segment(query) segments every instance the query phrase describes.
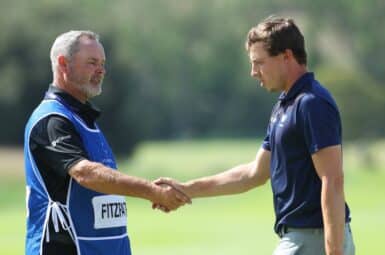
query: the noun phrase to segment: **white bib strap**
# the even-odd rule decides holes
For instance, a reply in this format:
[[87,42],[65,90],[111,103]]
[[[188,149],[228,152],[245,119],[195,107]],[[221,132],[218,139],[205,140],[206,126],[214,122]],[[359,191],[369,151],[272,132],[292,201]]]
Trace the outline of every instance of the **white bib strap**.
[[[64,205],[58,202],[52,201],[50,201],[47,214],[48,214],[48,219],[51,218],[55,232],[58,233],[59,231],[59,222],[62,228],[62,229],[68,232],[72,240],[75,242],[75,240],[74,235],[72,231],[71,226],[68,221],[68,214],[67,207]],[[47,220],[46,233],[46,242],[50,242],[48,221]]]

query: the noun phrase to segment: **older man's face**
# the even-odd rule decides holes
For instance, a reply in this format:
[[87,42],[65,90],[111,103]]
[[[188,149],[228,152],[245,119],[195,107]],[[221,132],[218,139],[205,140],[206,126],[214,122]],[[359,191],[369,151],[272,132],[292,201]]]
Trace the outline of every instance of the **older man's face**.
[[76,89],[82,93],[84,98],[89,99],[96,96],[100,94],[102,90],[102,82],[106,71],[104,66],[105,60],[105,55],[103,47],[100,43],[94,40],[85,37],[80,40],[79,50],[72,57],[69,62],[69,66],[68,79],[71,84],[76,87]]

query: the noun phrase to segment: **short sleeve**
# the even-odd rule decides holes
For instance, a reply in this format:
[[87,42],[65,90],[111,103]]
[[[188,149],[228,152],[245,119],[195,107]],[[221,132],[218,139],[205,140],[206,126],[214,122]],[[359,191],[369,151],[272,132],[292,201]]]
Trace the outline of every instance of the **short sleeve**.
[[57,176],[66,177],[71,166],[83,159],[87,158],[87,154],[83,146],[82,141],[75,128],[71,122],[65,118],[60,116],[48,116],[38,122],[31,132],[30,148],[39,169],[43,169],[55,172]]
[[305,96],[301,101],[299,113],[300,123],[302,127],[305,141],[309,153],[312,154],[323,148],[340,144],[341,144],[342,137],[341,122],[338,110],[335,104],[326,100],[323,98],[312,96]]
[[266,133],[266,135],[262,143],[262,148],[266,150],[271,151],[270,142],[270,125],[269,123]]

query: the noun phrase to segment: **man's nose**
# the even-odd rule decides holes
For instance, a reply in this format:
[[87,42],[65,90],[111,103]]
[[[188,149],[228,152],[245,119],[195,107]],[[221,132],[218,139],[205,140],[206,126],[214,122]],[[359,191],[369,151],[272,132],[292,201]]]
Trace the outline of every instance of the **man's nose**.
[[252,65],[251,71],[250,73],[251,77],[256,78],[256,79],[260,77],[260,74],[259,69],[253,66]]
[[104,65],[99,65],[98,69],[96,70],[98,74],[102,74],[105,75],[106,74],[106,70]]

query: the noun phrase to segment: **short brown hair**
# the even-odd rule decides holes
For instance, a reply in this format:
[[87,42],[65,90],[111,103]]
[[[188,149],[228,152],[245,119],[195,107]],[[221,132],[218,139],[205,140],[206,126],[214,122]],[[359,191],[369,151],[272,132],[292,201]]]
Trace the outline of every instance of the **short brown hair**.
[[302,34],[296,24],[295,24],[293,19],[290,19],[273,16],[270,16],[256,26],[251,28],[247,35],[246,44],[246,50],[249,51],[252,45],[257,42],[263,42],[266,49],[270,56],[275,56],[283,52],[287,49],[292,50],[294,56],[298,63],[306,65],[307,61],[307,54],[306,54],[304,38]]

